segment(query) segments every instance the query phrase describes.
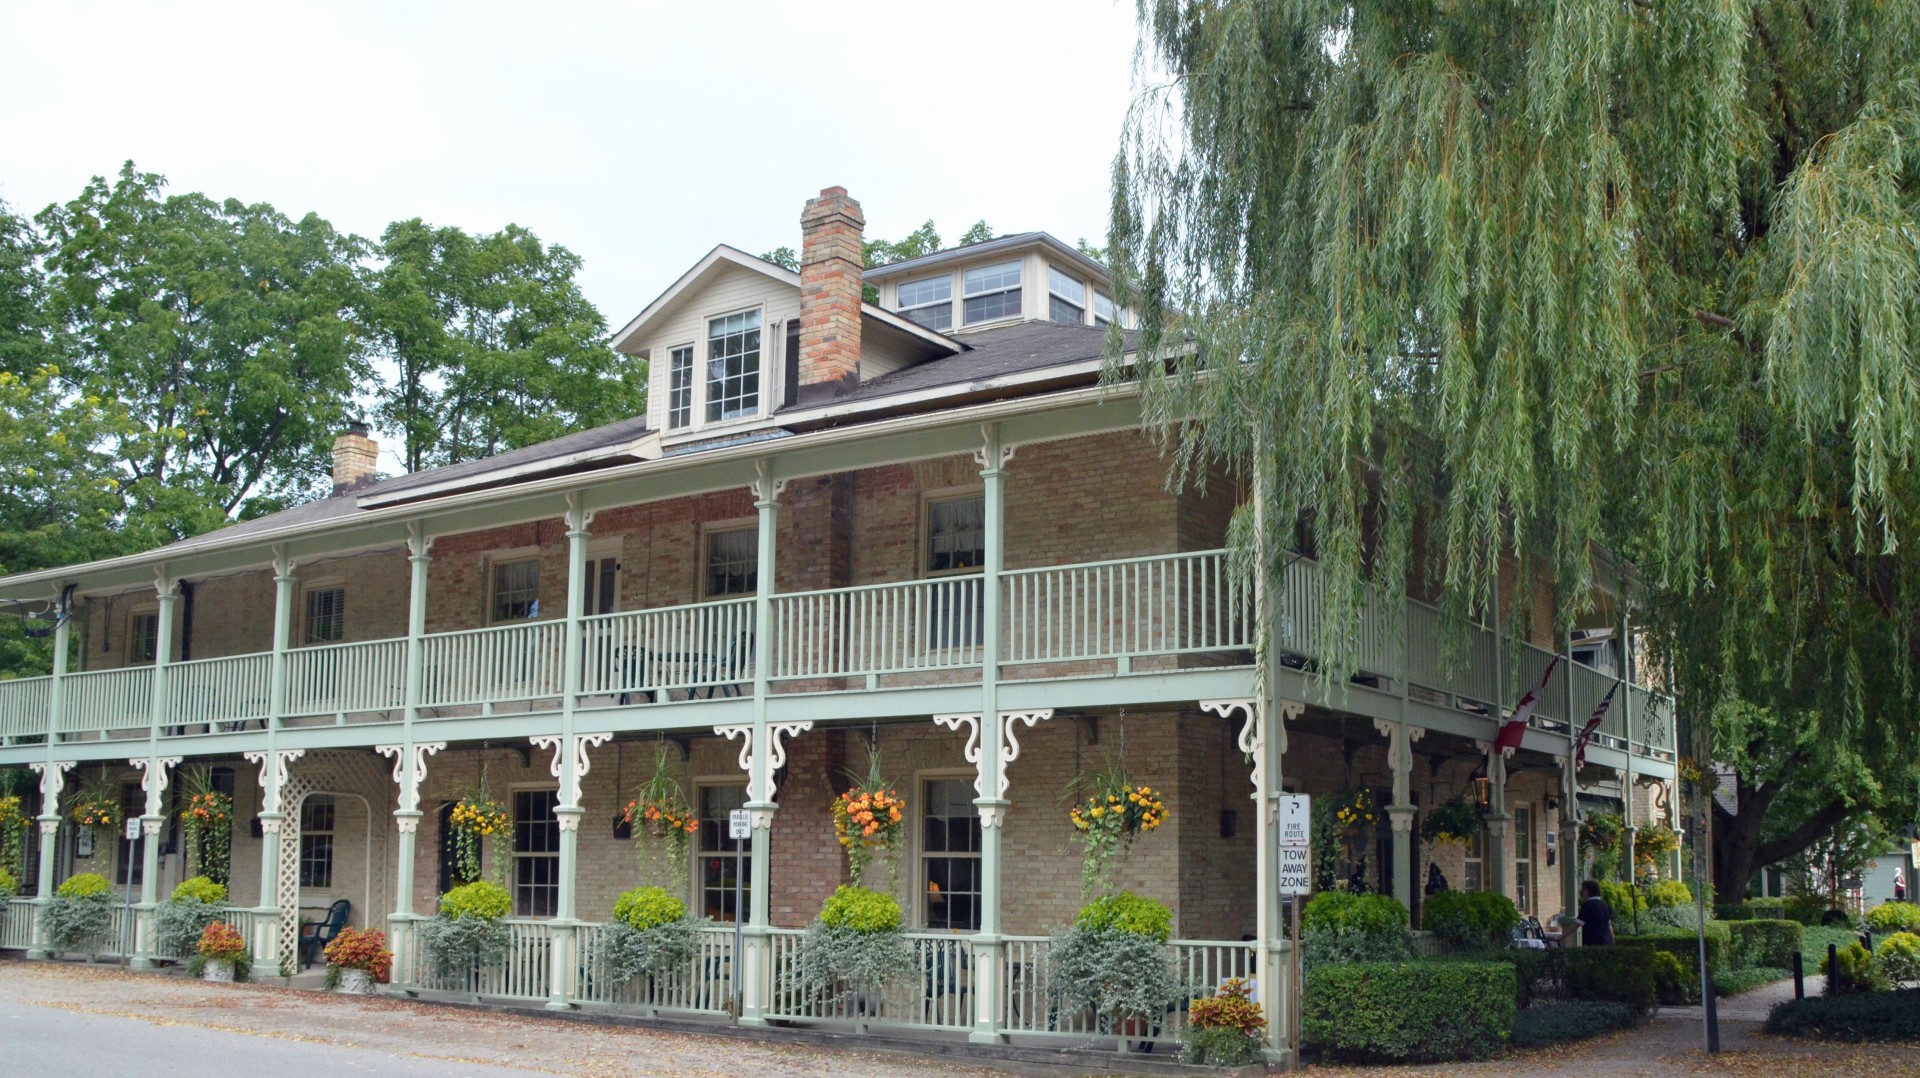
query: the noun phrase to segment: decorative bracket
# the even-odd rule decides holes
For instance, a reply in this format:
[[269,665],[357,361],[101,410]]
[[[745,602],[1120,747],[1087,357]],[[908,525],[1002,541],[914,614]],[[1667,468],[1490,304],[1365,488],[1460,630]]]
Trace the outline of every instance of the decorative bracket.
[[406,542],[409,553],[409,560],[425,560],[430,558],[430,553],[435,537],[427,533],[423,522],[415,521],[407,524],[408,537]]
[[[530,736],[529,740],[533,745],[554,750],[549,772],[560,782],[560,796],[556,809],[578,809],[580,805],[580,782],[589,772],[588,748],[609,742],[614,736],[612,732],[573,734],[570,745],[566,734]],[[566,773],[567,755],[570,751],[574,768],[570,777]]]
[[1241,752],[1251,758],[1250,778],[1255,790],[1253,797],[1257,798],[1266,785],[1265,732],[1259,709],[1259,701],[1254,698],[1231,698],[1199,701],[1201,710],[1215,714],[1224,719],[1231,719],[1234,711],[1241,711],[1245,717],[1237,737],[1237,745]]
[[28,765],[32,770],[41,775],[42,809],[42,816],[57,816],[59,800],[65,781],[64,774],[66,770],[77,766],[77,761],[54,761],[49,763],[43,762],[33,762]]
[[160,802],[169,781],[169,769],[180,764],[183,758],[179,756],[130,758],[130,765],[142,771],[142,787],[147,795],[147,816],[159,816]]
[[765,460],[756,461],[756,479],[749,484],[749,489],[753,494],[756,504],[775,503],[788,486],[788,480],[784,478],[776,478],[771,475],[769,466]]
[[983,441],[981,445],[972,451],[972,458],[982,470],[1004,468],[1014,457],[1018,447],[1001,443],[994,425],[990,424],[982,424]]
[[273,557],[272,562],[275,582],[278,583],[295,579],[297,568],[297,562],[289,556],[285,544],[275,544],[272,549]]
[[[401,813],[417,813],[419,809],[420,785],[426,774],[426,758],[446,748],[447,742],[376,745],[374,750],[381,755],[394,757],[393,777],[398,787],[397,811]],[[418,819],[404,817],[399,820],[401,831],[414,831]]]
[[1412,808],[1410,784],[1414,760],[1413,743],[1424,736],[1425,729],[1397,721],[1382,719],[1374,719],[1375,728],[1389,739],[1388,760],[1393,779],[1393,808]]
[[1021,750],[1016,731],[1018,723],[1033,729],[1039,721],[1053,718],[1053,709],[1039,709],[1030,711],[1006,711],[998,713],[996,725],[999,740],[990,775],[984,763],[980,732],[981,714],[955,714],[934,716],[935,723],[958,732],[963,724],[967,726],[969,735],[964,756],[976,769],[975,788],[982,827],[997,827],[1003,822],[1010,780],[1007,774],[1007,765],[1018,758]]
[[[713,726],[714,732],[730,740],[738,736],[744,741],[739,757],[740,768],[748,774],[748,807],[754,812],[755,828],[770,827],[776,792],[775,775],[786,763],[785,739],[813,729],[813,721],[769,724],[766,728],[766,745],[757,747],[754,724],[726,724]],[[755,767],[760,750],[766,753],[765,769]]]
[[959,733],[963,725],[967,727],[967,740],[963,753],[964,759],[970,764],[975,765],[976,773],[973,784],[977,797],[984,797],[984,779],[978,767],[981,757],[980,714],[948,714],[932,716],[934,723]]
[[580,491],[571,491],[564,495],[567,506],[565,517],[569,536],[585,532],[595,516],[595,511],[585,505],[585,494]]
[[281,790],[287,780],[289,766],[304,754],[304,749],[287,750],[243,752],[243,758],[260,765],[259,782],[263,791],[262,816],[278,816],[280,812]]

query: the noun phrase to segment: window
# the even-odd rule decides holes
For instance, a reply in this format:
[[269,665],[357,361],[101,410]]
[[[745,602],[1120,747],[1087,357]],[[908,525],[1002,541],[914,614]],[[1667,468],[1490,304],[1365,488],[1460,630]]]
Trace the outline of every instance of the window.
[[938,649],[979,645],[983,635],[983,588],[976,574],[984,565],[985,542],[984,499],[979,495],[931,501],[927,508],[927,529],[926,564],[929,575],[966,575],[965,579],[956,580],[934,589],[929,600],[929,646]]
[[668,424],[670,429],[684,428],[690,424],[692,403],[694,348],[691,344],[671,350],[669,363]]
[[706,532],[705,593],[708,597],[755,594],[757,586],[757,527],[746,527]]
[[154,661],[157,653],[158,627],[158,613],[151,611],[132,613],[129,624],[128,659],[129,663],[149,663]]
[[330,795],[314,794],[304,799],[300,812],[299,886],[303,888],[328,889],[332,887],[332,877],[335,823],[336,819],[334,799]]
[[[700,827],[695,869],[701,910],[705,916],[717,921],[731,922],[742,916],[750,915],[750,907],[739,906],[748,900],[746,882],[751,870],[750,842],[728,838],[730,810],[744,807],[746,791],[744,785],[713,785],[698,788]],[[740,886],[736,896],[736,878]]]
[[1021,264],[1017,261],[997,265],[966,270],[964,277],[964,322],[968,324],[1019,315],[1021,311]]
[[925,782],[922,852],[922,890],[924,897],[924,927],[935,930],[977,931],[980,925],[981,835],[979,814],[974,804],[971,780],[960,778],[940,778]]
[[761,313],[756,309],[709,320],[706,401],[706,422],[713,422],[750,416],[757,412],[759,400]]
[[617,611],[618,574],[620,566],[616,557],[606,556],[587,560],[586,568],[585,597],[584,615],[589,616],[612,613]]
[[1532,815],[1530,806],[1515,806],[1514,813],[1515,903],[1522,915],[1534,913],[1532,861]]
[[494,564],[492,574],[493,594],[490,617],[492,623],[538,618],[539,564],[538,559],[524,559]]
[[1113,301],[1107,294],[1096,291],[1094,295],[1094,324],[1099,327],[1104,327],[1113,321],[1115,312]]
[[[123,886],[127,885],[140,886],[143,880],[145,835],[143,827],[140,839],[133,840],[130,850],[123,834],[114,836],[117,840],[115,848],[119,855],[116,866],[115,883]],[[144,790],[138,785],[121,786],[121,811],[123,819],[136,819],[144,815],[146,806]]]
[[515,791],[513,798],[513,886],[515,915],[526,917],[552,917],[556,914],[559,885],[559,825],[555,812],[555,791],[547,789]]
[[1085,321],[1087,287],[1083,281],[1069,276],[1049,266],[1048,277],[1051,320],[1057,323],[1080,325]]
[[306,592],[304,642],[308,644],[314,644],[338,642],[344,639],[344,586],[311,589]]
[[[448,801],[441,804],[437,814],[438,823],[437,872],[437,889],[440,894],[444,894],[459,884],[456,878],[458,859],[455,830],[451,821],[452,812],[458,802]],[[478,850],[479,858],[483,866],[486,858],[486,843],[480,843]]]
[[949,274],[936,277],[902,283],[899,288],[899,310],[902,315],[924,327],[938,331],[945,331],[952,326],[952,279]]
[[1484,868],[1484,847],[1481,828],[1476,827],[1468,837],[1464,850],[1464,890],[1471,892],[1483,891],[1486,882]]

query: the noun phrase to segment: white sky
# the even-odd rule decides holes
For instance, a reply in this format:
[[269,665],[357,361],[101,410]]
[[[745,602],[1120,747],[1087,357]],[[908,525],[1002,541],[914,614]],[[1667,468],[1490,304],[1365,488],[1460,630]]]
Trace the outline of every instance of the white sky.
[[864,205],[869,235],[897,239],[931,216],[949,242],[983,216],[1000,233],[1037,229],[1104,242],[1109,169],[1130,95],[1133,0],[977,0],[937,6],[906,3],[558,3],[186,3],[0,0],[0,198],[24,214],[75,197],[90,175],[115,173],[124,159],[168,177],[173,190],[267,202],[292,217],[316,211],[339,228],[373,238],[391,221],[413,216],[483,232],[516,222],[583,255],[586,293],[616,329],[718,241],[756,252],[797,243],[801,204],[825,185],[842,184]]

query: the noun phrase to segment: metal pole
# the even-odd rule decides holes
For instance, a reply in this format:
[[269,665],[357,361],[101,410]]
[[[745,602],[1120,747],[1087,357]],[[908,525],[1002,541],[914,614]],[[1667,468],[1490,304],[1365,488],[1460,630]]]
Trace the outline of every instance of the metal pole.
[[124,889],[123,916],[120,937],[120,963],[123,969],[129,967],[135,940],[129,938],[133,928],[132,914],[134,877],[132,860],[134,853],[133,835],[137,832],[139,825],[138,820],[127,820],[123,826],[124,855],[121,863],[125,868],[126,883]]
[[1293,945],[1291,950],[1293,991],[1289,1007],[1290,1013],[1291,1069],[1298,1071],[1303,1067],[1302,1049],[1303,1041],[1302,1025],[1303,1021],[1304,975],[1303,949],[1301,945],[1301,896],[1295,895],[1289,900],[1291,937]]
[[733,913],[733,954],[730,980],[730,1014],[737,1020],[741,1013],[742,903],[742,878],[744,843],[738,839],[734,839],[735,880],[734,887],[735,906]]

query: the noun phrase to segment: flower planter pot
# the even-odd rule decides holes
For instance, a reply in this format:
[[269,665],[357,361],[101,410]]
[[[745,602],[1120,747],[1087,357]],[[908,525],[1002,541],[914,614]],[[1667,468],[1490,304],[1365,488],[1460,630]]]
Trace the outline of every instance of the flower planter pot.
[[204,964],[202,979],[207,982],[230,983],[234,981],[234,970],[233,965],[230,961],[214,959],[208,959]]
[[344,994],[371,995],[375,987],[371,973],[362,969],[342,969],[340,974],[336,990]]

